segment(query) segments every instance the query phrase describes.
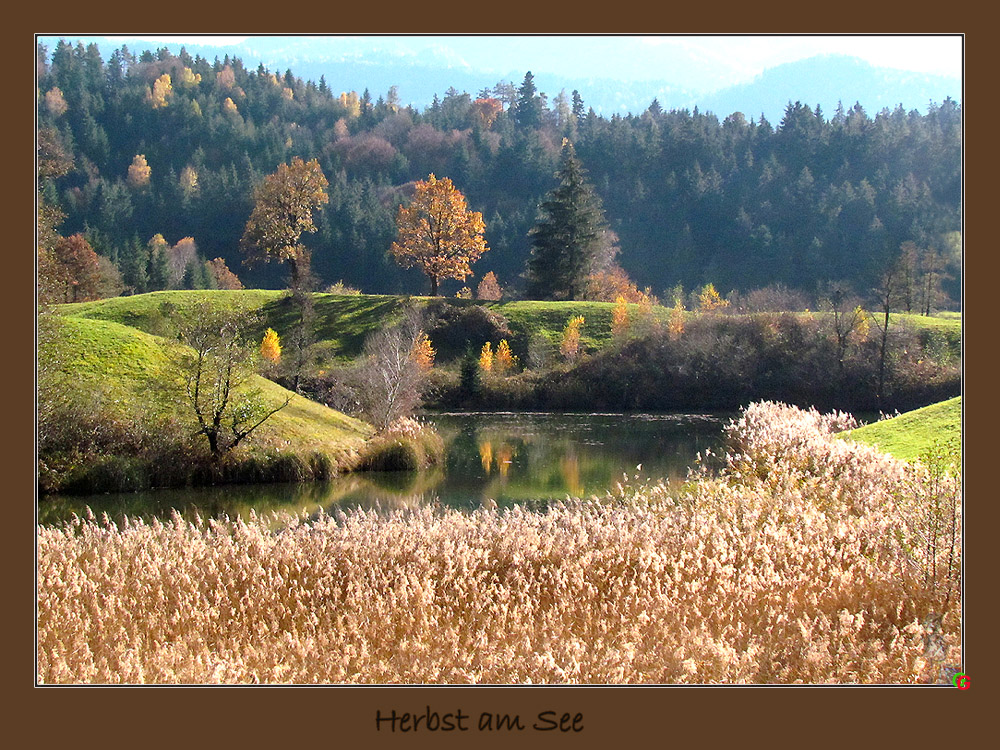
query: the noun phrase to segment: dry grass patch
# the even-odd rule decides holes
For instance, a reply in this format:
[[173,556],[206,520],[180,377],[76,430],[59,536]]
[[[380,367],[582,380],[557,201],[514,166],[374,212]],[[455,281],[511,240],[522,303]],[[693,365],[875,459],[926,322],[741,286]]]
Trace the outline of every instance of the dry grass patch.
[[662,485],[629,488],[601,501],[572,501],[536,513],[522,508],[464,513],[434,507],[380,514],[363,510],[316,519],[293,519],[276,533],[263,520],[113,524],[84,519],[60,528],[39,528],[38,675],[43,682],[488,683],[696,683],[829,682],[908,683],[941,681],[960,660],[959,542],[960,480],[948,470],[907,464],[863,446],[829,438],[847,420],[770,404],[758,404],[729,428],[736,448],[716,478],[704,474],[680,490]]

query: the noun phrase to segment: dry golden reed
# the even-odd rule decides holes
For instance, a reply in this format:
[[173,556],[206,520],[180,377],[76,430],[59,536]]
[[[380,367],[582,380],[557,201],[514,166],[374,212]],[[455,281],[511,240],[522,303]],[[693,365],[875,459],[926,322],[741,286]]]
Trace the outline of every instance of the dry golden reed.
[[277,532],[267,519],[112,523],[85,518],[58,528],[38,528],[38,680],[47,683],[909,683],[942,681],[960,662],[960,479],[948,472],[902,462],[829,435],[850,420],[773,404],[756,404],[728,428],[735,449],[714,476],[704,471],[683,486],[626,486],[610,498],[568,501],[541,512],[518,508],[467,513],[437,508],[382,513],[360,510],[312,520],[292,519]]

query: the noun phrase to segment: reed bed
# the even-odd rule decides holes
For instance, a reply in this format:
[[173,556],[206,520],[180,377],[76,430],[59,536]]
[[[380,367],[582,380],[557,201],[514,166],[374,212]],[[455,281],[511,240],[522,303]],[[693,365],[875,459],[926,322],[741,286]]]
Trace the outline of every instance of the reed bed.
[[863,445],[832,439],[832,432],[851,426],[850,418],[760,402],[727,428],[733,449],[711,470],[701,469],[682,486],[625,484],[611,497],[561,502],[542,511],[484,508],[469,514],[437,507],[290,519],[276,532],[271,519],[110,523],[93,517],[38,531],[38,680],[45,683],[941,683],[960,665],[960,478],[946,468],[901,462]]

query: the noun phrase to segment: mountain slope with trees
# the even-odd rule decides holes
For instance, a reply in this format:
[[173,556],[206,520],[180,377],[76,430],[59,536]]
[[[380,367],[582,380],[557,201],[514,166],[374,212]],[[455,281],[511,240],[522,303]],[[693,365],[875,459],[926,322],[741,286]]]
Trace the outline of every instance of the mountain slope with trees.
[[[897,106],[873,114],[846,102],[829,115],[800,102],[789,103],[780,124],[734,111],[723,119],[697,109],[664,111],[655,100],[641,115],[601,117],[585,106],[586,91],[543,97],[528,73],[520,87],[502,83],[472,94],[450,89],[423,111],[401,106],[394,87],[383,93],[332,90],[325,80],[304,81],[289,70],[246,69],[240,59],[210,60],[165,50],[134,56],[123,46],[104,61],[95,45],[60,43],[37,54],[39,147],[60,164],[40,175],[39,200],[55,212],[46,227],[64,238],[79,234],[103,261],[101,296],[167,288],[280,287],[285,281],[280,267],[244,268],[239,248],[258,183],[291,159],[316,160],[328,182],[329,203],[315,212],[316,232],[304,240],[321,286],[340,280],[369,292],[412,292],[422,288],[420,272],[399,268],[388,251],[396,237],[395,213],[430,173],[449,178],[483,217],[489,254],[474,268],[477,278],[492,270],[505,289],[521,290],[539,205],[556,184],[561,142],[571,140],[621,248],[617,261],[638,286],[659,293],[680,284],[687,289],[711,282],[724,293],[778,283],[812,292],[823,282],[843,281],[865,295],[907,241],[916,249],[914,270],[933,287],[934,307],[956,306],[960,296],[962,107],[952,100],[929,104],[926,115]],[[453,294],[461,283],[444,282],[441,293]]]

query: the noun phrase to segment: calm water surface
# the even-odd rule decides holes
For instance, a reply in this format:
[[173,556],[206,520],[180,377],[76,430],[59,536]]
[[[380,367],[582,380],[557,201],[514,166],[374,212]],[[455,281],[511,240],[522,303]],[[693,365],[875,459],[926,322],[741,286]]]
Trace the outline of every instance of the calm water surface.
[[426,472],[363,472],[320,483],[250,485],[156,490],[147,492],[74,497],[56,496],[41,499],[39,513],[40,523],[55,523],[91,508],[99,517],[103,512],[116,521],[125,515],[169,517],[174,509],[189,517],[247,516],[252,512],[286,511],[304,513],[353,507],[410,507],[436,501],[451,507],[474,508],[491,500],[501,505],[604,494],[625,480],[683,479],[698,453],[721,447],[721,433],[728,416],[705,414],[650,415],[517,413],[444,413],[424,417],[442,434],[448,450],[445,465]]

